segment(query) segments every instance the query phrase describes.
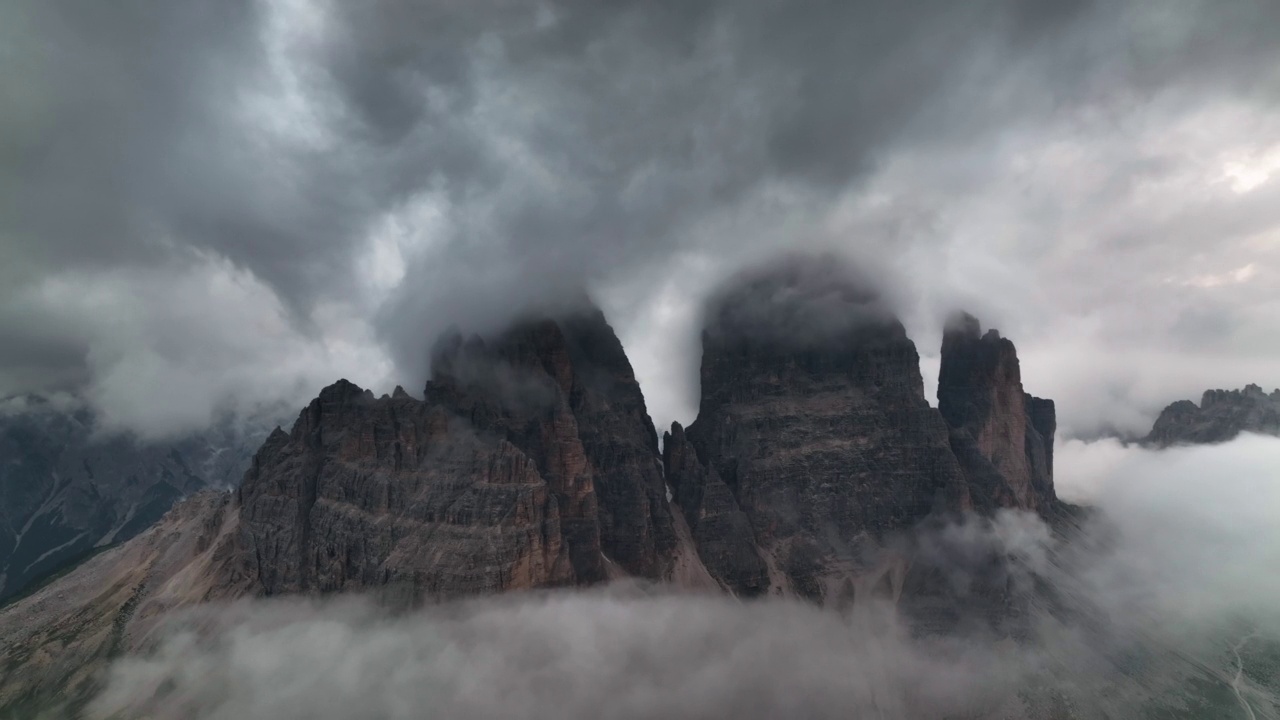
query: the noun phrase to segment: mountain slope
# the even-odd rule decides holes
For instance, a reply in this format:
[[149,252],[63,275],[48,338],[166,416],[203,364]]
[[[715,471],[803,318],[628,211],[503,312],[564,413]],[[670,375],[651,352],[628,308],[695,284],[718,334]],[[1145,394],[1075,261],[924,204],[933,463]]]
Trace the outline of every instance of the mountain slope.
[[234,537],[239,518],[227,492],[203,491],[178,504],[161,522],[128,542],[93,557],[67,575],[4,608],[0,615],[0,717],[33,717],[37,707],[44,717],[70,717],[95,689],[106,663],[118,654],[140,649],[169,611],[207,601],[242,596],[249,588],[226,581],[233,574],[226,565],[235,559]]

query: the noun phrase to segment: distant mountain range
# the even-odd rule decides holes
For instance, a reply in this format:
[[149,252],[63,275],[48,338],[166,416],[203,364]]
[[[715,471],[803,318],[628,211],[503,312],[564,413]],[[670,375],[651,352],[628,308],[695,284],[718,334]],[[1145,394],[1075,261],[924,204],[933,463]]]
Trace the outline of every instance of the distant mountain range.
[[1251,384],[1240,390],[1209,390],[1204,393],[1199,406],[1189,400],[1178,401],[1165,408],[1156,421],[1151,432],[1142,442],[1159,447],[1166,447],[1181,444],[1206,444],[1228,441],[1245,432],[1268,435],[1280,435],[1280,388],[1268,394],[1258,385]]
[[247,430],[242,423],[224,422],[203,433],[174,441],[144,443],[122,434],[103,436],[93,412],[74,400],[27,395],[0,400],[0,601],[24,591],[32,582],[104,547],[123,542],[156,523],[179,499],[204,489],[235,487],[267,431]]

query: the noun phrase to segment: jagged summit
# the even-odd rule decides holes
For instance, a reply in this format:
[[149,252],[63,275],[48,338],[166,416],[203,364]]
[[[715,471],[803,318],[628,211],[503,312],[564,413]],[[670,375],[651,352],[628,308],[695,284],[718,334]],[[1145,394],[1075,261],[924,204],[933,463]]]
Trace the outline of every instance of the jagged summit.
[[682,559],[681,539],[666,502],[656,436],[628,360],[602,313],[594,309],[559,319],[525,319],[488,338],[455,336],[438,345],[432,376],[420,401],[401,390],[382,400],[344,380],[325,388],[302,414],[290,433],[265,444],[239,491],[247,574],[258,578],[265,593],[352,590],[400,582],[418,599],[603,581],[615,571],[661,580],[669,579]]
[[1053,402],[1032,396],[1023,390],[1015,345],[992,328],[983,335],[980,323],[968,313],[960,313],[948,324],[944,333],[938,389],[938,408],[951,430],[951,446],[964,467],[975,501],[980,505],[1030,508],[1048,511],[1056,502],[1052,479],[1052,444],[1057,422]]
[[1163,447],[1180,444],[1200,444],[1224,442],[1233,439],[1243,432],[1273,435],[1280,435],[1280,388],[1269,394],[1259,385],[1250,384],[1242,389],[1229,390],[1215,389],[1204,392],[1199,406],[1189,400],[1177,401],[1166,407],[1154,423],[1152,430],[1143,443]]

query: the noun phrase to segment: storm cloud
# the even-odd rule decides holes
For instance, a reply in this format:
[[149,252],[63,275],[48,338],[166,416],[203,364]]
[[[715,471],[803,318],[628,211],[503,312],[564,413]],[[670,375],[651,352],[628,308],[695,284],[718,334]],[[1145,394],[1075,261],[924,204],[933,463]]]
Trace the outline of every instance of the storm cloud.
[[903,318],[925,357],[937,353],[943,317],[962,305],[1019,342],[1027,384],[1057,399],[1067,433],[1141,430],[1164,402],[1280,374],[1280,344],[1270,325],[1280,308],[1280,184],[1271,178],[1280,168],[1280,6],[1246,0],[1108,3],[995,0],[976,2],[515,2],[129,0],[108,5],[74,0],[15,0],[0,10],[0,334],[0,394],[70,390],[86,396],[109,422],[151,437],[198,428],[217,413],[280,400],[299,402],[341,375],[379,390],[422,385],[436,336],[454,326],[483,332],[522,312],[589,290],[623,336],[659,425],[692,416],[699,308],[722,279],[781,250],[835,251],[878,272],[906,303]]

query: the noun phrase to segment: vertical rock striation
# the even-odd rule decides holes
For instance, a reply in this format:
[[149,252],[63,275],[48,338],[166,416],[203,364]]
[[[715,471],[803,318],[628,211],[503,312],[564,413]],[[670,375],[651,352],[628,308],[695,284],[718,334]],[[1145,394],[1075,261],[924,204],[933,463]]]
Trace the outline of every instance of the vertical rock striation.
[[944,334],[938,392],[938,407],[951,429],[951,445],[964,470],[976,505],[981,508],[1009,507],[1051,512],[1057,502],[1052,480],[1052,446],[1056,423],[1053,401],[1033,397],[1023,390],[1018,359],[1013,343],[992,329],[983,334],[978,320],[965,313],[952,319]]
[[673,558],[679,543],[667,494],[655,428],[649,416],[642,392],[620,341],[599,310],[593,308],[561,321],[575,370],[569,405],[578,421],[580,439],[592,468],[599,505],[601,541],[604,554],[634,576],[665,579],[672,571]]
[[400,391],[379,399],[344,380],[326,389],[300,416],[291,433],[273,433],[257,456],[240,492],[246,575],[258,579],[261,592],[337,591],[388,586],[402,588],[414,599],[490,593],[510,589],[592,584],[620,574],[667,580],[674,572],[681,545],[667,499],[656,435],[622,346],[598,309],[588,308],[559,318],[526,320],[491,338],[451,336],[438,344],[424,401]]
[[699,459],[683,428],[674,422],[671,431],[664,435],[663,452],[666,471],[673,488],[673,500],[689,526],[698,555],[708,571],[725,587],[744,597],[753,597],[767,593],[771,587],[768,568],[757,549],[750,519],[742,510],[733,493],[713,468],[706,467]]
[[246,561],[245,571],[264,595],[306,591],[331,592],[389,586],[409,593],[414,600],[576,582],[560,520],[560,502],[532,459],[504,438],[478,432],[460,416],[401,394],[379,399],[344,380],[327,388],[304,410],[290,433],[275,432],[259,452],[240,489],[240,538]]
[[[966,508],[969,501],[961,470],[949,446],[947,426],[925,399],[917,352],[901,324],[884,309],[878,298],[823,261],[801,259],[742,280],[714,302],[703,333],[700,413],[682,441],[677,427],[668,439],[667,473],[708,567],[730,590],[747,595],[762,591],[757,566],[741,548],[746,545],[739,510],[747,519],[761,561],[775,590],[825,602],[836,601],[853,592],[855,581],[879,561],[881,544],[893,534],[906,531],[933,511]],[[698,531],[710,520],[723,532]]]

